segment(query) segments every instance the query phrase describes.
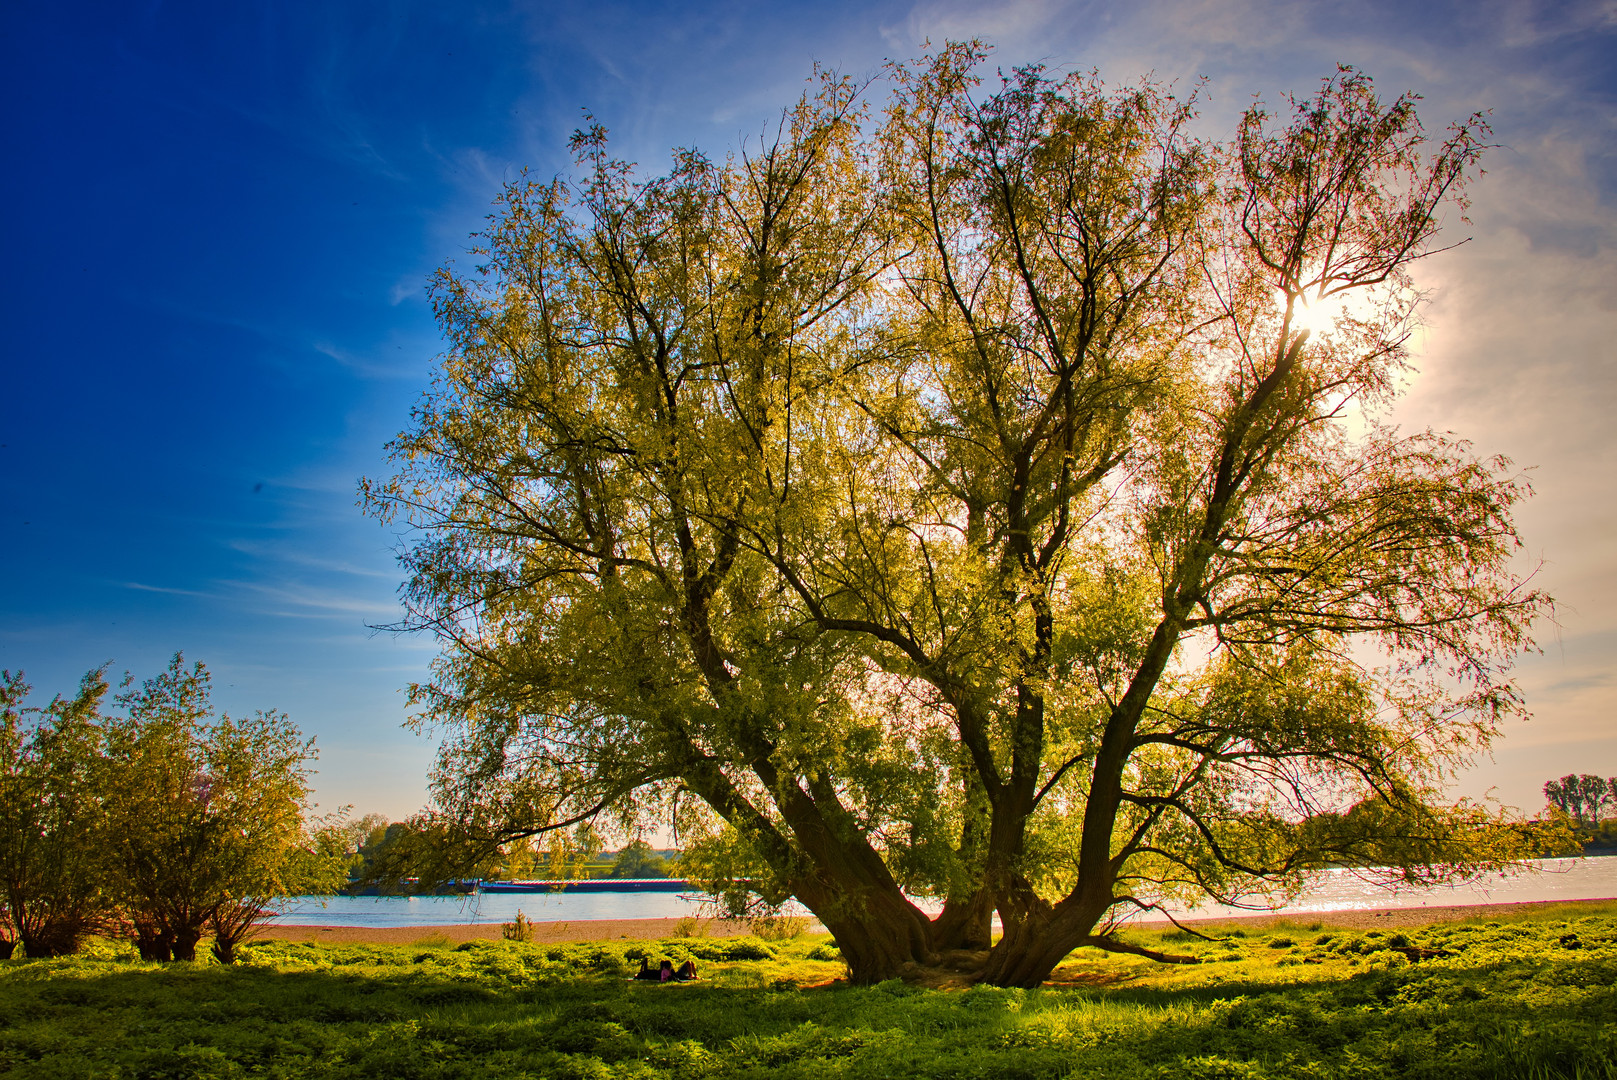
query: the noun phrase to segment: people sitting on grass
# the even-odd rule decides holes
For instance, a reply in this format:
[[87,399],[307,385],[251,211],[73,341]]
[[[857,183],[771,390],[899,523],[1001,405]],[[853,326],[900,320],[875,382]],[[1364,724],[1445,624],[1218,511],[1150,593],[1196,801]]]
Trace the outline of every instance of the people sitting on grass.
[[650,969],[646,956],[640,958],[640,969],[632,978],[636,980],[656,981],[662,983],[673,981],[693,981],[699,978],[694,961],[687,960],[676,971],[671,961],[667,959],[662,960],[658,969]]

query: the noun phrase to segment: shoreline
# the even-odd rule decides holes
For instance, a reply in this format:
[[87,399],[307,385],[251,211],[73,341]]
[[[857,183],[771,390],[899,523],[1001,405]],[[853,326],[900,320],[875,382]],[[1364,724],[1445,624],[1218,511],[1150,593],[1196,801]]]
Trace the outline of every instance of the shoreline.
[[[1607,898],[1399,908],[1261,913],[1181,919],[1179,924],[1200,929],[1229,924],[1242,927],[1265,928],[1275,925],[1317,925],[1361,929],[1422,926],[1434,923],[1517,916],[1548,908],[1612,904],[1617,898]],[[457,944],[478,940],[502,940],[501,923],[419,925],[399,927],[337,926],[315,923],[268,924],[252,935],[252,940],[273,939],[294,942],[322,942],[336,944]],[[672,937],[677,926],[688,919],[650,918],[536,922],[530,923],[533,943],[564,943],[621,940],[653,940]],[[737,937],[751,932],[745,920],[699,920],[705,937]],[[1161,929],[1174,925],[1167,918],[1131,921],[1125,927]]]
[[[1606,905],[1617,903],[1617,897],[1388,908],[1365,908],[1325,911],[1255,912],[1249,915],[1225,916],[1179,919],[1179,924],[1192,927],[1207,927],[1228,924],[1260,928],[1283,924],[1290,926],[1316,924],[1354,929],[1424,926],[1437,923],[1519,916],[1557,907],[1572,908],[1589,905]],[[1127,925],[1154,928],[1172,927],[1174,921],[1161,917],[1131,922]]]
[[[350,944],[439,944],[445,939],[454,944],[477,940],[502,940],[502,922],[477,923],[431,924],[397,927],[334,925],[311,923],[267,924],[253,934],[251,940],[277,939],[298,942],[324,942]],[[678,925],[691,919],[668,918],[617,919],[529,922],[532,943],[563,943],[620,940],[654,940],[673,936]],[[700,919],[704,937],[738,937],[752,932],[746,920]]]

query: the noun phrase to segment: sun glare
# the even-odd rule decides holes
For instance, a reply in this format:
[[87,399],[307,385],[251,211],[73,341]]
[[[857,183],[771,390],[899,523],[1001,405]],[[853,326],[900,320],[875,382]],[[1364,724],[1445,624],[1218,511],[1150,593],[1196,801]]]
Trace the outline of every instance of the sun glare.
[[[1306,297],[1300,297],[1292,311],[1292,324],[1295,330],[1307,330],[1316,338],[1332,330],[1344,311],[1344,301],[1341,295],[1313,299],[1311,303]],[[1280,299],[1283,310],[1285,301],[1283,294]]]

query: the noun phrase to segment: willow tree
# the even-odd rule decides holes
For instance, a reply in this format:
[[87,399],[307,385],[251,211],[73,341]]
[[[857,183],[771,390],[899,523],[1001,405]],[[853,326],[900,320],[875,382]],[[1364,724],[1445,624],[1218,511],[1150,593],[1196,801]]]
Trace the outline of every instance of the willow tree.
[[0,924],[8,924],[12,936],[0,940],[0,958],[8,958],[19,941],[30,958],[72,954],[86,936],[104,930],[114,922],[113,891],[107,887],[107,850],[103,805],[106,766],[98,725],[100,704],[108,689],[102,668],[87,673],[73,699],[56,697],[44,708],[24,706],[30,688],[20,673],[0,672]]
[[164,671],[117,696],[124,714],[101,717],[106,778],[101,794],[107,888],[120,901],[143,959],[193,960],[204,932],[213,931],[215,957],[233,963],[236,945],[273,913],[274,901],[287,896],[332,891],[342,883],[341,857],[321,847],[304,825],[314,747],[283,714],[264,710],[244,719],[215,713],[211,703],[211,676],[200,662],[187,667],[177,653]]
[[852,642],[819,632],[748,542],[759,531],[818,527],[793,515],[798,468],[792,439],[805,414],[836,407],[835,388],[872,342],[872,282],[889,265],[892,228],[849,84],[832,78],[785,117],[773,141],[725,168],[685,151],[667,176],[643,182],[608,154],[599,128],[575,136],[581,184],[517,182],[504,192],[472,273],[439,272],[432,296],[451,348],[412,429],[392,445],[402,474],[364,491],[372,510],[422,527],[407,555],[409,627],[431,627],[447,645],[432,683],[413,690],[426,717],[453,728],[434,784],[439,814],[422,835],[469,866],[498,844],[588,823],[610,808],[633,820],[694,795],[762,861],[765,894],[798,897],[831,925],[857,972],[884,973],[928,952],[938,934],[885,864],[875,836],[928,796],[929,770],[858,692],[870,674]]
[[[1484,745],[1519,702],[1507,672],[1544,600],[1513,577],[1511,506],[1526,490],[1505,465],[1435,433],[1399,434],[1374,419],[1396,391],[1417,299],[1406,268],[1430,248],[1481,147],[1475,118],[1429,151],[1410,97],[1383,105],[1363,76],[1343,70],[1282,123],[1255,107],[1227,145],[1190,137],[1190,108],[1151,85],[1121,90],[1028,68],[981,96],[971,47],[950,47],[914,71],[896,67],[885,123],[865,136],[847,84],[831,80],[787,115],[775,141],[723,168],[687,151],[667,176],[643,181],[607,156],[599,130],[576,137],[583,182],[508,187],[468,274],[440,271],[433,298],[450,345],[438,383],[394,447],[400,474],[363,492],[372,511],[419,527],[406,552],[408,627],[433,629],[445,643],[432,682],[413,689],[423,720],[449,726],[430,827],[465,854],[617,814],[626,823],[668,815],[712,834],[692,864],[726,870],[772,900],[795,895],[833,929],[858,981],[883,979],[948,947],[986,947],[992,911],[1006,927],[980,975],[1002,985],[1035,985],[1075,946],[1127,949],[1110,931],[1130,911],[1208,895],[1227,900],[1293,888],[1323,864],[1381,867],[1424,881],[1469,873],[1509,856],[1486,814],[1442,800],[1444,772]],[[928,919],[905,893],[944,897],[942,914]]]

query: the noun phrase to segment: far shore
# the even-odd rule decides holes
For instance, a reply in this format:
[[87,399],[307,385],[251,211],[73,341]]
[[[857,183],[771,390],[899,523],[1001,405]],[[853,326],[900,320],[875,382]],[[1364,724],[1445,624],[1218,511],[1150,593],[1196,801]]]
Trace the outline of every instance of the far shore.
[[[1294,911],[1178,920],[1180,924],[1202,930],[1223,925],[1263,928],[1278,924],[1363,929],[1418,926],[1458,920],[1508,918],[1554,908],[1566,909],[1570,917],[1581,907],[1613,904],[1617,898],[1601,899],[1327,911]],[[258,930],[257,938],[340,944],[435,944],[502,939],[502,924],[490,922],[473,924],[422,925],[399,927],[339,926],[315,924],[270,924]],[[532,942],[551,943],[630,940],[654,940],[672,937],[688,919],[652,918],[530,923]],[[744,936],[752,931],[745,920],[699,919],[700,936],[718,937]],[[1166,919],[1137,920],[1129,925],[1157,928],[1169,925]]]

